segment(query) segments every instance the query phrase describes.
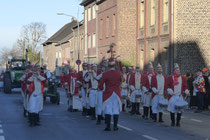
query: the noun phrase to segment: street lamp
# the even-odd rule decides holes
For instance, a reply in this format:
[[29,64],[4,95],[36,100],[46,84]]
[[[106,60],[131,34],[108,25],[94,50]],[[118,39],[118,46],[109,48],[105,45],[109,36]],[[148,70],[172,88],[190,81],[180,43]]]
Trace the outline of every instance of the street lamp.
[[[76,19],[78,28],[78,34],[77,38],[78,44],[77,42],[78,50],[78,61],[80,58],[80,33],[79,20],[79,8],[78,10],[78,17],[77,18],[71,15],[63,13],[57,13],[57,15],[60,15],[72,17],[74,19]],[[78,73],[79,71],[79,64],[78,66]]]

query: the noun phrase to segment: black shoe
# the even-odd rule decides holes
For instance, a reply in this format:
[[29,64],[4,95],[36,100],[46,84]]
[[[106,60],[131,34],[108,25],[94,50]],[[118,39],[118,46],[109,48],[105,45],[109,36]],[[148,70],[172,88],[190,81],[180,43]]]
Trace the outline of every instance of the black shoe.
[[180,123],[176,123],[176,127],[180,127]]
[[97,120],[96,124],[99,125],[101,124],[101,121]]
[[122,104],[122,112],[125,112],[125,104]]
[[181,115],[181,113],[177,113],[177,117],[176,126],[179,127],[180,127],[180,122],[182,113]]
[[98,115],[96,124],[99,125],[101,124],[101,117],[103,116],[99,115]]
[[73,112],[73,109],[71,105],[68,109],[69,112]]
[[153,118],[154,122],[157,122],[157,114],[153,114]]
[[105,128],[104,131],[111,131],[111,130],[110,126],[109,128]]
[[171,119],[171,126],[174,127],[175,125],[175,113],[170,113]]
[[136,115],[141,115],[141,113],[140,112],[136,112]]
[[201,110],[197,110],[193,113],[201,113],[203,111]]
[[171,126],[174,127],[175,125],[175,123],[171,123]]
[[117,131],[118,129],[118,123],[119,115],[115,115],[113,116],[114,122],[114,131]]
[[159,122],[162,123],[164,122],[162,118],[163,114],[161,111],[159,114]]
[[31,127],[35,126],[35,113],[29,113],[29,127]]
[[111,131],[110,125],[111,121],[111,115],[106,114],[105,117],[105,122],[107,126],[106,127],[104,130],[105,131]]
[[91,108],[92,120],[96,120],[96,117],[95,108]]
[[159,119],[159,122],[162,123],[165,121]]
[[87,109],[83,107],[82,116],[86,116]]
[[118,127],[113,127],[115,128],[112,130],[117,131],[120,129]]
[[38,114],[33,115],[35,116],[34,123],[35,126],[40,126],[39,115],[40,114]]
[[24,111],[24,117],[27,117],[27,112],[25,108]]

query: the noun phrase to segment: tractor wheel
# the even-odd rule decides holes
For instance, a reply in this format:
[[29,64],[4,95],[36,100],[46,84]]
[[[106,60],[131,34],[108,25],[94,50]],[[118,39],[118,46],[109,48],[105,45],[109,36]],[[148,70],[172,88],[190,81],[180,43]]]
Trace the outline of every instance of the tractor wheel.
[[54,105],[56,103],[57,99],[57,98],[53,96],[52,98],[51,96],[51,101]]
[[11,93],[12,87],[12,81],[11,81],[9,73],[5,73],[4,76],[4,92],[8,94],[9,93]]
[[57,98],[57,105],[60,105],[60,95],[58,95]]
[[43,97],[44,101],[46,101],[46,96]]

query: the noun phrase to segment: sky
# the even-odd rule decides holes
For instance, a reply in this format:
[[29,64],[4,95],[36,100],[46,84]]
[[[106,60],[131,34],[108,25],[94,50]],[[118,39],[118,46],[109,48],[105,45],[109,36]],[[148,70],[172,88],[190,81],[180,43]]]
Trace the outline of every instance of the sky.
[[63,13],[71,15],[77,17],[78,9],[79,7],[79,20],[82,20],[83,16],[82,14],[83,12],[83,8],[78,4],[83,0],[0,0],[0,49],[4,48],[6,47],[11,48],[18,38],[19,38],[21,30],[24,25],[27,25],[33,22],[41,22],[45,24],[46,24],[47,38],[51,36],[63,26],[67,23],[71,21],[71,18],[67,16],[61,16],[56,14],[59,13]]

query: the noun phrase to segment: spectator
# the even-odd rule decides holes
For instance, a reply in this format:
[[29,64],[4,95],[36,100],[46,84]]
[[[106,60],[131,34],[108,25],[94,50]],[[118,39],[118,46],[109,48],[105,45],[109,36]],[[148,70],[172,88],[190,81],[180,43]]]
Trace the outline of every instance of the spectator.
[[195,81],[194,82],[195,86],[195,90],[197,95],[198,108],[196,112],[195,110],[195,113],[201,113],[199,112],[203,111],[204,107],[204,97],[206,93],[205,85],[205,81],[203,75],[202,76],[202,71],[200,70],[197,71],[197,76]]
[[191,95],[190,100],[190,106],[192,109],[192,107],[197,105],[196,93],[195,95],[194,92],[194,87],[193,83],[195,79],[194,75],[191,73],[189,78],[188,81],[189,84],[188,87],[190,91],[190,97]]
[[204,109],[208,109],[209,104],[209,100],[208,100],[210,95],[208,94],[210,94],[209,91],[209,80],[208,82],[209,73],[207,68],[203,68],[203,75],[205,82],[206,93],[204,99]]
[[194,78],[192,73],[187,73],[186,76],[187,80],[187,84],[189,92],[190,92],[190,96],[187,96],[186,99],[187,103],[188,101],[188,106],[190,110],[192,106],[194,103],[195,105],[195,100],[193,100],[193,91],[194,89],[193,84]]

